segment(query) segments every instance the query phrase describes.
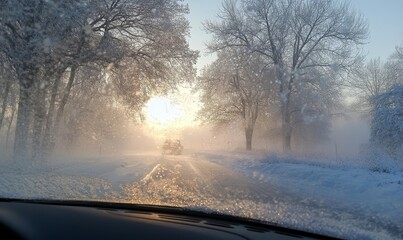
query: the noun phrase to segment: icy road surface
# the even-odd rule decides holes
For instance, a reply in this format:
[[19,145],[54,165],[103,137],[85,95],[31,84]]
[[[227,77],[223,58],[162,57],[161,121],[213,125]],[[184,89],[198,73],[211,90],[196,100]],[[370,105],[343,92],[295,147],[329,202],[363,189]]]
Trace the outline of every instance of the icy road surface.
[[[16,198],[63,199],[80,199],[178,206],[205,211],[212,211],[258,219],[286,226],[349,239],[403,239],[403,223],[402,209],[396,209],[396,214],[392,216],[379,214],[379,211],[365,211],[348,204],[344,201],[339,203],[323,196],[323,192],[317,196],[306,196],[281,185],[281,179],[273,179],[269,181],[252,177],[242,171],[214,161],[203,155],[181,156],[163,156],[155,154],[146,154],[112,158],[92,158],[77,160],[61,160],[50,163],[45,166],[32,166],[28,168],[18,165],[2,164],[0,172],[0,196]],[[296,171],[294,166],[289,170]]]

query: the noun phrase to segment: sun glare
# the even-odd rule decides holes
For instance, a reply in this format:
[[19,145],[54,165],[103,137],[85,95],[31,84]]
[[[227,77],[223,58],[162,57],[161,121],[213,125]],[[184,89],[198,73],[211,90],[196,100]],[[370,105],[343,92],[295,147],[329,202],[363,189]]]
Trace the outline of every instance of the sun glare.
[[190,86],[184,85],[178,87],[177,91],[164,96],[155,96],[151,98],[145,106],[144,111],[146,119],[144,126],[148,135],[158,139],[175,138],[179,139],[188,129],[199,125],[200,123],[197,119],[197,115],[200,109],[199,93],[194,91]]
[[174,103],[169,99],[165,97],[155,97],[151,99],[150,99],[146,107],[147,119],[150,122],[158,124],[168,124],[174,122],[178,120],[182,117],[183,113],[179,105],[178,105]]

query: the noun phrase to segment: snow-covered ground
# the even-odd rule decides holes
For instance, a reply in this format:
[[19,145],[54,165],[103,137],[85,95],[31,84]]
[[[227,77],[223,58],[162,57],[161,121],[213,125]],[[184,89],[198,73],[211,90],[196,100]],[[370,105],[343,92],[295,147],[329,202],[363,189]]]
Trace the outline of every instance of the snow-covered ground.
[[310,159],[300,159],[293,157],[282,157],[260,153],[228,152],[196,152],[187,155],[174,157],[163,157],[154,153],[114,157],[61,158],[47,163],[28,166],[4,160],[0,162],[0,196],[13,198],[78,199],[172,205],[200,210],[213,211],[254,218],[300,229],[338,236],[344,238],[373,239],[403,239],[403,171],[397,168],[387,172],[375,172],[355,164],[340,164]]
[[396,219],[400,219],[403,223],[403,169],[395,169],[391,172],[371,171],[366,167],[339,166],[332,164],[321,163],[288,157],[280,157],[273,155],[256,154],[252,155],[247,153],[229,154],[200,153],[196,155],[202,155],[214,162],[237,170],[262,182],[271,184],[283,189],[291,192],[303,198],[319,201],[333,202],[340,206],[353,207],[372,214],[376,214],[387,215]]
[[340,161],[328,161],[321,159],[300,159],[293,157],[282,157],[274,155],[242,153],[222,153],[218,154],[205,152],[196,154],[196,156],[202,156],[214,162],[241,172],[259,181],[281,189],[295,195],[304,202],[310,203],[314,202],[322,207],[330,207],[354,212],[369,219],[383,219],[385,226],[397,224],[399,236],[403,238],[403,170],[400,166],[389,163],[385,164],[386,171],[375,171],[371,165],[357,165],[357,161],[348,163],[340,163]]

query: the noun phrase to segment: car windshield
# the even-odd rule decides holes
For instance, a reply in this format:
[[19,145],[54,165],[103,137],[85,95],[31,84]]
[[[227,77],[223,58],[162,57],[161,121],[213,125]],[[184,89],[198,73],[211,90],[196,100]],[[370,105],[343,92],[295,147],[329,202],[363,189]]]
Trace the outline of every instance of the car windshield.
[[45,200],[76,200],[171,206],[210,213],[218,213],[334,237],[360,239],[403,239],[403,27],[403,1],[344,0],[53,0],[0,0],[0,197],[4,199]]

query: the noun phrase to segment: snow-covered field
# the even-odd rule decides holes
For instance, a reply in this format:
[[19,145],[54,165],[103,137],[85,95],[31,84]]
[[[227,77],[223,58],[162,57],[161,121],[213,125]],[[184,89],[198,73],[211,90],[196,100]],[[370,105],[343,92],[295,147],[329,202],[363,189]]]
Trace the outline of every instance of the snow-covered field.
[[187,155],[174,157],[163,157],[154,153],[113,157],[61,158],[47,163],[28,166],[4,160],[0,162],[0,196],[13,198],[58,199],[79,199],[171,205],[186,207],[199,210],[214,211],[259,219],[265,221],[275,222],[286,226],[333,235],[344,238],[371,239],[403,239],[403,170],[398,168],[385,172],[375,172],[357,165],[327,163],[323,161],[301,159],[256,153],[195,152]]
[[294,193],[302,198],[309,200],[332,202],[341,207],[353,207],[358,210],[372,214],[386,215],[402,222],[403,222],[403,169],[396,168],[389,172],[375,171],[371,171],[365,167],[340,166],[312,161],[304,160],[288,157],[279,157],[274,155],[268,156],[261,154],[252,155],[239,153],[235,155],[229,154],[200,153],[205,157],[216,163],[235,169],[261,182],[269,183],[287,191]]

